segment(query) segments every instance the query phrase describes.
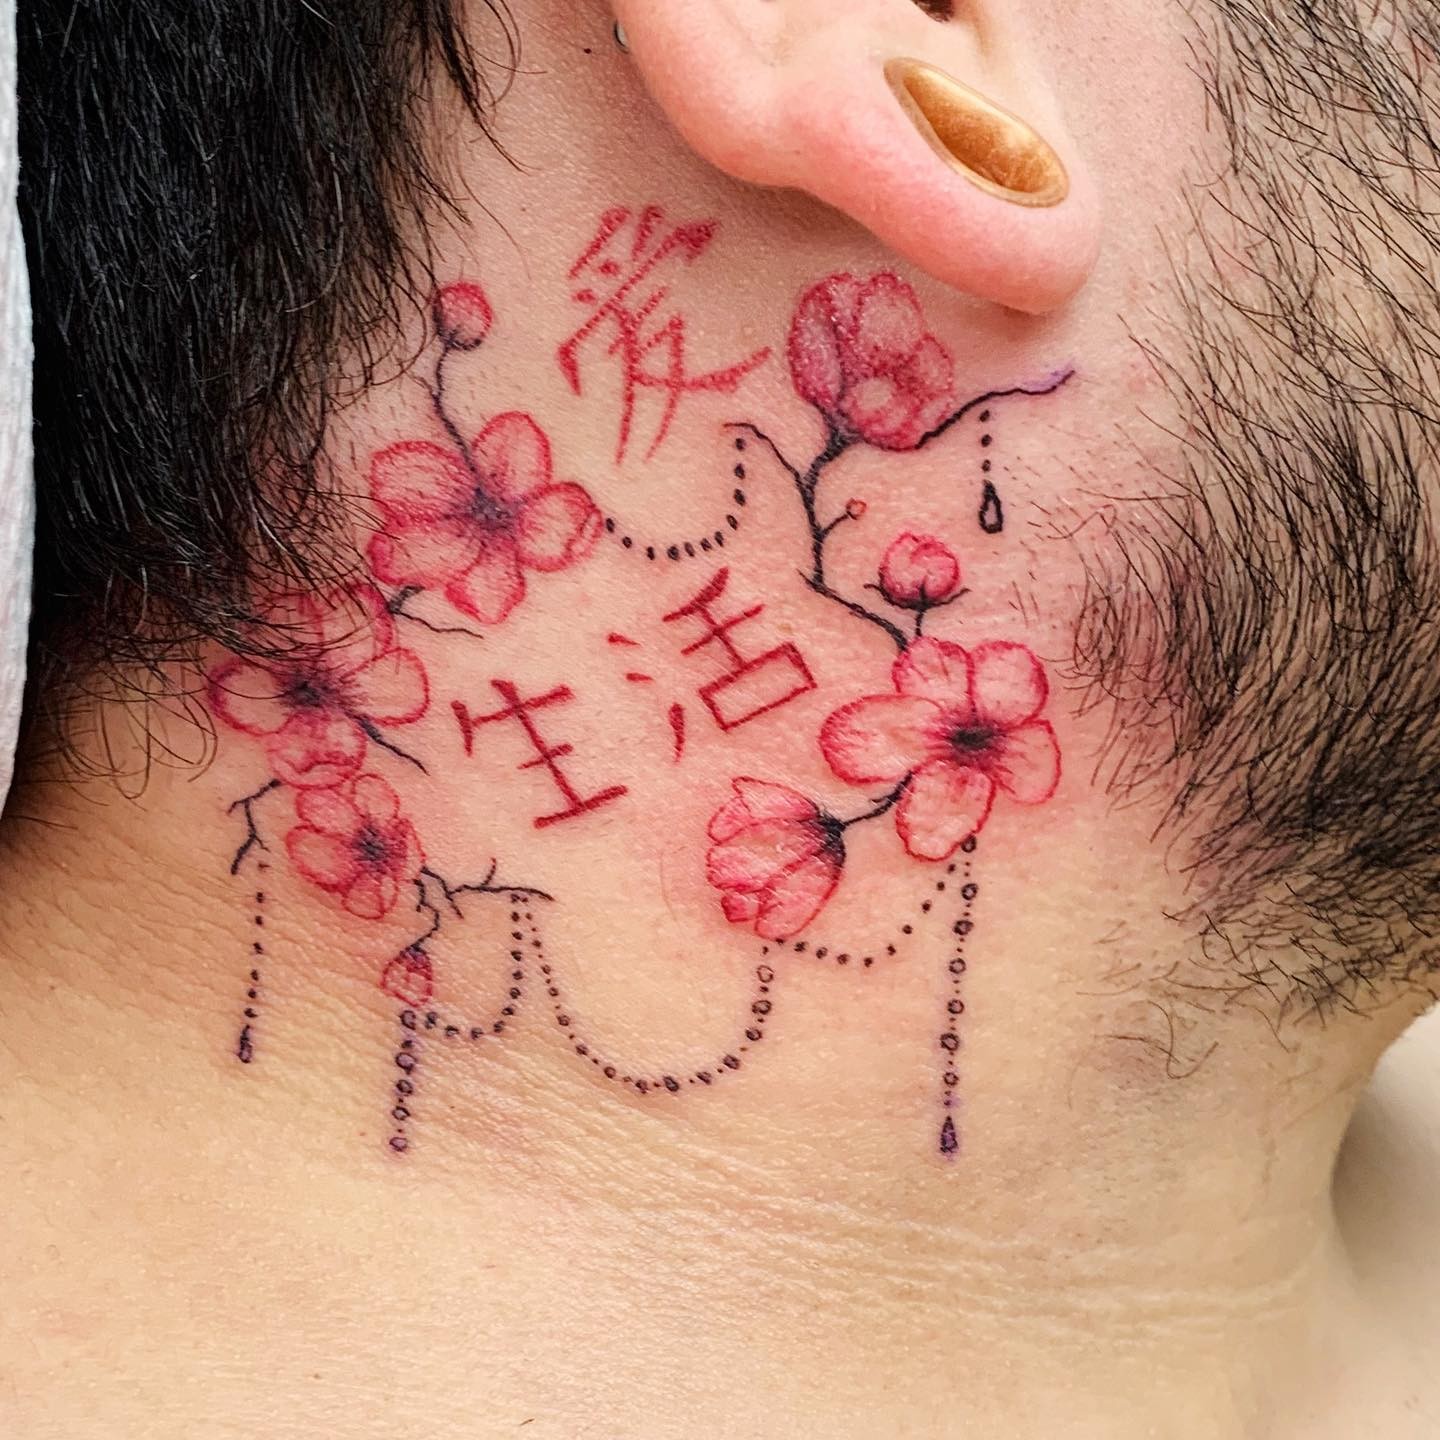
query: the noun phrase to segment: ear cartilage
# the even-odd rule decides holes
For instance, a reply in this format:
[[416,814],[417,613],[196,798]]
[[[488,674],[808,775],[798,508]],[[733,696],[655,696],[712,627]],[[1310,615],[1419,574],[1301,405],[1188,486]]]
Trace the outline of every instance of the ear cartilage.
[[914,59],[896,58],[886,63],[885,75],[900,104],[919,132],[943,160],[987,193],[1019,206],[1048,207],[1061,203],[1070,191],[1065,167],[1051,146],[1027,123],[939,69]]

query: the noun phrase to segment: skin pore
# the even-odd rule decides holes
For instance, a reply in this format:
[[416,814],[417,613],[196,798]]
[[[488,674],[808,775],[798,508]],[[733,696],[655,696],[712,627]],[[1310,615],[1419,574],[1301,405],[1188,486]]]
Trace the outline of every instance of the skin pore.
[[[130,778],[76,781],[33,770],[3,829],[0,1091],[11,1153],[4,1416],[17,1436],[461,1435],[748,1436],[1422,1436],[1434,1425],[1418,1348],[1384,1245],[1335,1220],[1335,1155],[1373,1066],[1425,997],[1382,986],[1359,1014],[1215,975],[1204,885],[1162,824],[1170,796],[1106,786],[1117,724],[1076,663],[1076,637],[1111,527],[1181,467],[1175,399],[1133,332],[1143,317],[1154,344],[1182,323],[1164,234],[1183,230],[1190,179],[1211,143],[1181,21],[1120,1],[1081,23],[1047,11],[1035,28],[1115,213],[1097,271],[1070,306],[1032,318],[942,286],[803,195],[744,187],[708,167],[666,126],[597,5],[530,5],[521,17],[527,56],[494,121],[510,167],[443,101],[433,118],[483,209],[435,222],[435,293],[408,306],[389,372],[335,414],[327,442],[349,516],[325,585],[264,597],[270,628],[175,675],[205,723],[171,702],[146,713],[155,759],[144,779],[138,714],[96,706],[80,736]],[[1196,133],[1184,148],[1152,124],[1162,97]],[[1127,87],[1117,92],[1108,33],[1126,33]]]

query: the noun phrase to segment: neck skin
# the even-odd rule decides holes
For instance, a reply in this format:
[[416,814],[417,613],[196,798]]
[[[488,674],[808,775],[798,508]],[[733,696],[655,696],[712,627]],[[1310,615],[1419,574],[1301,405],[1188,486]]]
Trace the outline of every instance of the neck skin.
[[[381,733],[426,764],[426,775],[370,739],[366,766],[400,794],[435,876],[497,889],[413,910],[413,887],[378,921],[358,918],[291,864],[292,787],[264,793],[251,810],[262,844],[227,875],[247,814],[226,808],[274,778],[273,753],[221,721],[217,758],[203,773],[158,765],[138,800],[103,784],[33,783],[11,805],[0,907],[0,1094],[25,1164],[11,1183],[27,1253],[50,1255],[31,1392],[91,1434],[285,1433],[299,1391],[347,1435],[391,1434],[403,1414],[443,1434],[499,1434],[534,1417],[538,1434],[713,1434],[1322,1435],[1291,1403],[1344,1353],[1360,1375],[1379,1340],[1359,1319],[1328,1197],[1334,1158],[1365,1075],[1404,1019],[1282,1029],[1261,1000],[1200,1007],[1160,981],[1203,960],[1149,814],[1115,810],[1092,779],[1107,730],[1062,683],[1083,576],[1071,476],[1097,472],[1138,493],[1145,477],[1113,431],[1153,400],[1117,313],[1114,275],[1059,319],[1023,320],[915,282],[927,324],[951,353],[958,398],[1074,377],[1050,396],[994,401],[907,453],[857,443],[833,460],[814,496],[820,524],[863,499],[833,541],[826,583],[909,627],[863,586],[895,533],[935,534],[960,555],[967,594],[927,617],[926,632],[963,646],[1022,643],[1045,665],[1064,771],[1053,797],[1026,806],[1000,794],[971,854],[924,862],[902,850],[893,807],[845,831],[844,882],[813,926],[780,944],[724,920],[706,876],[706,825],[738,776],[768,777],[820,798],[845,820],[882,807],[891,783],[847,784],[816,745],[825,717],[857,697],[892,693],[893,638],[815,588],[805,498],[753,425],[804,475],[827,446],[825,421],[793,389],[784,347],[796,300],[821,277],[891,269],[882,249],[802,201],[737,189],[692,159],[648,104],[595,12],[528,33],[532,67],[502,109],[501,138],[528,168],[517,174],[475,147],[468,177],[504,225],[452,236],[439,273],[482,283],[495,316],[483,346],[445,359],[443,419],[430,394],[440,350],[417,315],[414,369],[345,413],[331,448],[363,491],[369,457],[402,440],[469,447],[494,415],[523,410],[548,432],[557,480],[579,480],[614,525],[584,563],[528,575],[525,602],[478,640],[424,625],[473,625],[432,586],[395,627],[428,670],[429,710]],[[673,224],[716,219],[713,241],[665,277],[693,376],[767,361],[684,397],[654,455],[664,391],[642,387],[620,459],[621,368],[600,337],[581,343],[577,395],[556,349],[587,317],[566,275],[607,209],[655,201]],[[719,643],[685,658],[672,620],[723,564],[731,572],[720,615],[763,603],[747,652],[793,641],[816,678],[815,691],[724,733],[696,692],[720,671]],[[576,699],[539,714],[585,796],[623,784],[626,795],[541,829],[534,819],[566,805],[515,724],[477,719],[504,706],[497,678],[531,696],[564,684]],[[427,946],[435,993],[405,1022],[392,959],[438,915],[445,925]],[[976,523],[987,475],[1007,508],[999,534]],[[504,1030],[513,942],[525,956],[523,994]],[[173,1376],[204,1366],[204,1401],[174,1397]],[[96,1405],[84,1387],[119,1372],[134,1382]],[[598,1053],[659,1086],[606,1082]],[[954,984],[955,922],[968,919],[963,988]],[[161,717],[161,742],[198,749],[193,733]],[[677,762],[670,704],[684,704],[688,744]],[[419,1057],[396,1119],[400,1054]],[[727,544],[689,558],[682,546],[720,530]],[[759,1041],[744,1041],[756,1001],[771,1003]],[[246,1365],[215,1372],[241,1335]]]

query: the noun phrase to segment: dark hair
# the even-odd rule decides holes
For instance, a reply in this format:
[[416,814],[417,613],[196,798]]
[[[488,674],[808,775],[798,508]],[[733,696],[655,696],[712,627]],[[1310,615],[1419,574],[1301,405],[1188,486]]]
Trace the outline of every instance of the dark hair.
[[[31,699],[49,703],[98,670],[109,684],[212,638],[243,645],[257,583],[313,578],[312,536],[335,518],[320,447],[328,410],[383,363],[400,307],[428,287],[422,222],[440,204],[455,203],[440,160],[425,144],[424,107],[433,90],[449,86],[483,130],[493,96],[456,0],[19,0],[20,204],[34,307],[37,536]],[[501,0],[475,0],[494,24],[501,68],[513,68],[518,42]]]
[[1434,5],[1379,5],[1367,0],[1218,0],[1190,12],[1207,28],[1195,49],[1230,162],[1195,192],[1193,248],[1173,259],[1187,324],[1168,338],[1147,323],[1147,345],[1174,394],[1184,471],[1161,477],[1100,553],[1080,642],[1080,667],[1119,716],[1108,770],[1117,796],[1156,798],[1175,858],[1195,879],[1196,915],[1213,942],[1213,971],[1182,977],[1189,996],[1234,1003],[1237,973],[1276,1001],[1351,1006],[1398,980],[1431,994],[1440,965],[1440,569],[1435,512],[1440,419],[1440,74],[1440,15]]

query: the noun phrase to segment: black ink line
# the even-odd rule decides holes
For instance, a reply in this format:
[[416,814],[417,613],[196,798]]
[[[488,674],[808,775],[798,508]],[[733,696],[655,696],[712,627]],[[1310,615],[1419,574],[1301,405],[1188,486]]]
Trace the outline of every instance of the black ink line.
[[[637,539],[633,529],[612,515],[606,515],[603,524],[605,532],[616,539],[622,548],[653,563],[662,559],[672,563],[698,558],[726,547],[726,529],[733,535],[741,529],[740,511],[750,502],[743,486],[748,474],[743,462],[737,461],[732,468],[733,478],[740,483],[732,491],[733,508],[726,513],[722,523],[697,538],[666,541]],[[745,441],[736,440],[736,449],[743,451]]]
[[872,582],[866,584],[864,588],[876,592],[887,603],[902,611],[914,613],[914,638],[923,637],[923,628],[925,616],[934,610],[945,608],[958,602],[970,593],[968,587],[960,590],[950,597],[940,600],[930,600],[923,585],[919,599],[914,604],[900,604],[887,596],[882,585]]
[[450,884],[441,874],[428,865],[421,868],[413,880],[417,890],[416,911],[431,916],[431,924],[425,933],[412,942],[410,948],[419,948],[440,931],[443,918],[439,908],[430,898],[427,882],[432,882],[439,887],[444,900],[458,920],[465,917],[455,897],[470,894],[521,896],[553,902],[553,895],[534,887],[512,885],[497,882],[498,860],[492,859],[488,872],[481,881],[455,885]]
[[891,792],[876,802],[874,808],[850,818],[838,821],[839,828],[843,832],[851,827],[885,815],[902,799],[912,783],[913,774],[906,774]]
[[[403,1036],[394,1062],[403,1074],[394,1084],[396,1096],[390,1117],[397,1123],[388,1144],[393,1152],[404,1153],[411,1143],[407,1127],[413,1119],[413,1100],[422,1034],[444,1039],[476,1042],[505,1034],[508,1021],[517,1015],[527,979],[526,965],[531,953],[525,946],[525,932],[520,929],[521,909],[527,898],[551,898],[540,892],[520,889],[483,892],[505,894],[511,903],[510,919],[509,980],[501,1008],[493,1020],[480,1023],[458,1020],[431,1006],[408,1005],[398,1013]],[[448,887],[435,872],[425,871],[448,891],[475,890],[479,887]],[[460,913],[452,898],[451,906]]]
[[801,576],[812,591],[840,605],[852,614],[882,629],[902,652],[908,647],[908,637],[890,620],[870,610],[860,602],[845,596],[829,585],[825,570],[825,547],[838,522],[822,525],[818,518],[817,491],[825,469],[854,443],[832,430],[823,449],[812,461],[808,470],[797,484],[811,538],[811,570],[809,576]]
[[731,422],[724,425],[726,429],[745,431],[766,445],[775,459],[798,486],[803,481],[798,469],[788,461],[773,440],[756,426],[748,422]]
[[419,1048],[414,1035],[414,1012],[408,1009],[400,1012],[399,1018],[402,1030],[399,1046],[394,1055],[393,1063],[400,1072],[400,1077],[393,1082],[395,1097],[390,1113],[395,1125],[388,1142],[390,1150],[398,1155],[408,1151],[410,1142],[407,1126],[413,1116],[412,1105],[416,1087],[416,1077],[419,1066]]
[[[825,545],[833,532],[849,515],[847,510],[826,523],[819,519],[817,493],[824,472],[832,462],[858,441],[843,434],[831,424],[824,445],[803,473],[787,459],[776,443],[756,425],[748,422],[731,422],[725,428],[744,432],[763,443],[792,480],[802,504],[811,539],[811,567],[808,575],[801,571],[801,580],[815,593],[843,607],[849,613],[883,630],[901,653],[908,649],[912,639],[889,619],[869,609],[863,603],[839,593],[829,584],[825,567]],[[927,433],[912,447],[917,451],[945,433],[979,407],[992,402],[1018,396],[1037,397],[1051,394],[1070,380],[1075,372],[1069,367],[1039,387],[1019,386],[993,390],[972,398]],[[920,635],[923,621],[917,624],[916,635]]]
[[237,875],[244,861],[255,848],[268,851],[268,847],[260,835],[254,816],[253,807],[261,799],[282,785],[279,779],[271,779],[257,791],[232,803],[227,809],[227,815],[232,814],[238,809],[242,810],[245,816],[247,831],[246,837],[234,855],[229,872],[232,876]]
[[744,431],[762,442],[791,477],[802,505],[811,541],[811,566],[809,574],[801,571],[801,579],[813,592],[845,608],[849,613],[882,629],[901,652],[908,647],[909,639],[894,623],[834,589],[828,582],[825,566],[825,547],[832,533],[847,515],[845,511],[829,523],[822,523],[818,516],[817,491],[825,469],[854,443],[831,428],[825,444],[803,475],[785,458],[773,440],[756,426],[747,422],[733,422],[725,428]]
[[[857,960],[859,968],[867,970],[873,967],[879,954],[889,959],[897,957],[904,942],[914,936],[916,928],[934,911],[937,901],[928,897],[919,903],[917,911],[897,924],[893,939],[866,946],[842,945],[831,939],[816,938],[810,931],[801,932],[806,938],[772,942],[762,947],[762,954],[789,952],[800,955],[808,954],[820,962],[829,959],[842,968]],[[954,883],[953,878],[960,866],[952,861],[946,867],[944,877],[928,883],[924,889],[937,895],[945,894]]]
[[434,412],[448,435],[457,448],[468,471],[477,484],[481,484],[481,476],[469,444],[449,414],[445,402],[444,367],[454,348],[447,345],[442,347],[442,352],[436,364],[434,385],[427,388],[430,395]]
[[980,406],[995,401],[1019,396],[1040,397],[1054,393],[1069,381],[1076,373],[1073,367],[1067,367],[1040,387],[1020,386],[986,392],[966,402],[959,409],[921,437],[914,448],[918,450],[943,434]]
[[437,635],[461,635],[481,641],[487,638],[480,632],[463,626],[447,626],[438,624],[405,608],[407,602],[417,594],[423,593],[424,586],[410,586],[402,589],[386,601],[387,612],[395,618],[409,621]]
[[368,738],[385,750],[416,767],[423,773],[428,774],[427,768],[420,760],[385,737],[373,720],[365,716],[351,715],[350,718],[355,721]]
[[1004,526],[1004,514],[1001,499],[992,481],[987,478],[984,483],[980,508],[978,514],[979,526],[984,533],[992,535],[1002,533]]

